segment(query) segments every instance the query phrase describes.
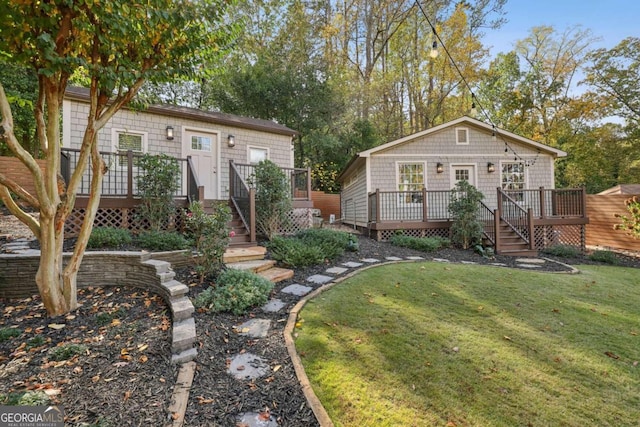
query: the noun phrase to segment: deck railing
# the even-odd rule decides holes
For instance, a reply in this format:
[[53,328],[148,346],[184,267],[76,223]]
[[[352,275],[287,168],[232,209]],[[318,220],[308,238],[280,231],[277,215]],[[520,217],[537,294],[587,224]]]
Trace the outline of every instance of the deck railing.
[[[144,172],[138,166],[138,161],[143,155],[128,151],[123,153],[99,152],[106,165],[107,170],[104,176],[101,191],[103,196],[121,197],[133,199],[140,196],[138,189],[138,181]],[[76,168],[80,154],[80,149],[64,148],[60,150],[62,155],[61,164],[61,174],[67,183]],[[176,158],[180,171],[177,184],[178,189],[173,195],[177,198],[186,198],[191,195],[188,191],[189,170],[188,160]],[[90,160],[86,170],[83,175],[77,193],[80,197],[89,195],[92,175],[92,165]]]
[[[284,173],[291,189],[291,196],[293,201],[302,200],[306,201],[311,200],[311,182],[310,177],[311,173],[309,168],[280,168]],[[246,164],[234,163],[238,176],[242,178],[242,179],[248,187],[254,187],[255,165],[253,164]]]
[[501,190],[507,195],[521,206],[532,209],[533,215],[537,218],[577,217],[582,218],[586,216],[586,192],[585,188],[570,189],[547,189],[540,187],[539,189],[514,191],[512,190]]
[[369,222],[420,221],[442,221],[450,219],[451,217],[448,207],[451,199],[451,191],[429,191],[425,190],[417,191],[377,191],[369,194]]
[[483,231],[485,236],[495,245],[496,239],[496,232],[495,213],[487,205],[480,201],[480,207],[477,213],[477,218],[483,226]]
[[229,183],[230,181],[229,192],[230,200],[238,213],[245,227],[250,233],[250,241],[255,243],[256,236],[255,189],[250,187],[235,163],[230,159],[229,166]]
[[499,219],[510,227],[514,231],[533,249],[532,245],[533,229],[533,209],[531,208],[526,209],[521,206],[520,202],[513,199],[510,195],[498,188],[498,209]]

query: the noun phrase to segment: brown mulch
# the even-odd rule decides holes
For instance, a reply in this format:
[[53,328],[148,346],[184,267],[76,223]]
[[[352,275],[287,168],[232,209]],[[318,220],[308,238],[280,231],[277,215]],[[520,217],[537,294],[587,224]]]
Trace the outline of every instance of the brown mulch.
[[[0,331],[6,328],[18,329],[20,334],[0,342],[0,405],[3,394],[35,390],[46,392],[54,402],[63,406],[68,418],[66,426],[161,426],[171,422],[168,407],[175,382],[176,366],[171,364],[169,312],[161,298],[141,291],[113,287],[82,290],[79,295],[80,308],[72,314],[58,318],[48,318],[38,297],[17,301],[0,301]],[[472,252],[449,249],[427,254],[378,242],[359,235],[360,252],[348,252],[338,259],[324,265],[297,270],[293,279],[276,284],[272,295],[288,304],[279,313],[264,313],[259,306],[246,315],[195,313],[198,347],[197,367],[185,416],[185,426],[237,426],[239,414],[269,409],[280,426],[319,426],[304,397],[285,347],[283,333],[289,311],[299,298],[280,293],[281,289],[293,283],[308,284],[304,280],[311,275],[323,273],[328,267],[366,258],[421,256],[427,259],[440,258],[453,262],[472,261],[480,264],[499,263],[518,268],[515,259],[508,257],[484,258]],[[255,380],[238,381],[226,373],[228,358],[242,352],[250,352],[266,359],[271,368],[270,374]],[[271,328],[267,338],[255,339],[240,335],[234,327],[252,318],[271,319]],[[189,286],[191,298],[210,284],[200,282],[190,269],[177,270],[177,279]],[[54,349],[69,344],[84,344],[83,352],[65,361],[54,361]],[[640,259],[620,254],[621,265],[639,267]],[[587,257],[560,260],[570,264],[594,264]],[[546,263],[544,268],[550,271],[569,271],[562,264]]]

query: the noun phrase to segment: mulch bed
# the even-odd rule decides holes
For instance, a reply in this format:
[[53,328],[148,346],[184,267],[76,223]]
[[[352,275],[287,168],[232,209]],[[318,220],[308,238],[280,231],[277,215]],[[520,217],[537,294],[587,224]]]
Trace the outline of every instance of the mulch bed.
[[[169,424],[171,419],[168,409],[177,371],[170,361],[170,313],[161,298],[141,291],[114,287],[80,290],[79,300],[82,305],[75,313],[58,318],[48,318],[38,297],[17,301],[0,301],[0,328],[18,328],[20,334],[0,342],[0,393],[40,390],[48,393],[54,402],[63,406],[68,418],[66,425],[135,426],[157,426]],[[276,284],[273,295],[287,303],[287,307],[277,313],[266,313],[257,307],[245,316],[195,312],[198,347],[197,367],[185,416],[185,426],[238,426],[238,414],[269,409],[280,426],[319,426],[304,397],[285,347],[283,333],[289,311],[299,298],[278,292],[292,283],[308,284],[304,280],[312,274],[322,274],[328,267],[366,258],[421,256],[427,259],[440,258],[453,262],[470,261],[480,264],[501,263],[519,269],[515,258],[508,257],[484,258],[472,252],[449,249],[427,254],[382,243],[359,236],[360,252],[348,252],[338,259],[324,265],[297,270],[293,279]],[[272,370],[269,374],[255,380],[239,381],[226,373],[229,357],[242,352],[250,352],[267,360]],[[234,327],[252,318],[271,319],[271,328],[267,338],[255,339],[240,335]],[[201,283],[190,269],[176,270],[177,279],[189,286],[192,298],[210,284]],[[67,344],[81,344],[86,346],[83,352],[66,361],[53,361],[52,349]],[[620,265],[640,267],[640,259],[620,254]],[[585,257],[557,260],[568,264],[595,264]],[[546,262],[544,270],[557,272],[570,270],[564,265]]]

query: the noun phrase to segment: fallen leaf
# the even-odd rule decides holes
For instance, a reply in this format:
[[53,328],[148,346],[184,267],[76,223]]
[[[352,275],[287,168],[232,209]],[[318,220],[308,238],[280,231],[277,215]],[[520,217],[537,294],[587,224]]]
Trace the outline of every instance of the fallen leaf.
[[142,344],[144,345],[139,345],[137,349],[137,350],[141,352],[146,350],[149,347],[148,344]]
[[508,341],[512,341],[512,339],[510,337],[506,336],[503,337],[503,338]]
[[100,380],[100,376],[99,374],[94,376],[91,379],[92,382],[95,383],[99,381]]
[[51,323],[53,324],[48,324],[48,327],[55,330],[59,330],[65,327],[67,325],[63,324],[59,324]]
[[47,396],[53,396],[57,395],[61,393],[61,390],[59,389],[45,389],[44,392]]
[[615,359],[619,359],[620,357],[617,355],[609,351],[605,352],[604,354],[611,358]]
[[198,396],[197,398],[198,404],[209,404],[214,402],[214,399],[209,399],[205,398],[202,396]]
[[125,402],[127,400],[131,397],[132,393],[131,391],[126,391],[124,394],[124,398]]
[[282,366],[281,365],[277,365],[273,368],[273,372],[276,372],[281,369]]
[[145,355],[141,355],[143,356],[140,356],[138,360],[142,363],[146,363],[148,361],[148,357]]

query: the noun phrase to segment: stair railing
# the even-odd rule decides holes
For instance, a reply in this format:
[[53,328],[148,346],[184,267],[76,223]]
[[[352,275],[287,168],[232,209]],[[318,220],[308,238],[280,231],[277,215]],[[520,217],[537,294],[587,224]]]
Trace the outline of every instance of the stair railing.
[[495,214],[484,202],[480,201],[480,207],[477,213],[477,219],[482,223],[483,227],[483,234],[495,247],[496,243],[496,233],[495,218]]
[[230,160],[229,193],[230,199],[241,219],[245,228],[250,232],[250,242],[256,242],[255,203],[255,189],[249,187],[239,172],[233,160]]
[[508,225],[519,237],[525,241],[530,249],[534,249],[534,238],[533,213],[531,208],[525,209],[516,201],[507,194],[499,187],[497,192],[498,212],[499,220]]

